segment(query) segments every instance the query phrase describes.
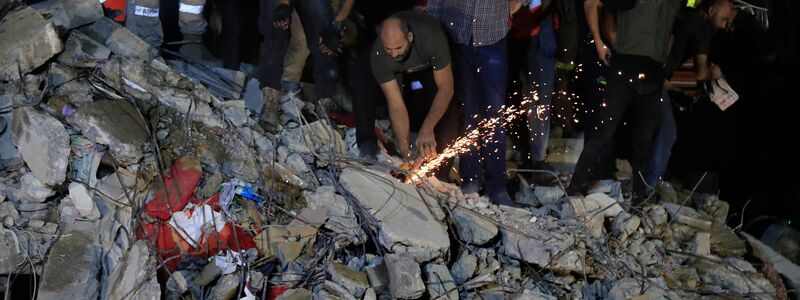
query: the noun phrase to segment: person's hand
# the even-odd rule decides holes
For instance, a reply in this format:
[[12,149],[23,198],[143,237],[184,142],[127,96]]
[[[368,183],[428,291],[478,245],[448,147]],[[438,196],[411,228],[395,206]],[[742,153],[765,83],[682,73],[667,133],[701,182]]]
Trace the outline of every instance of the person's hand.
[[339,28],[333,25],[330,25],[322,29],[320,33],[319,42],[319,49],[322,53],[326,55],[333,56],[337,55],[342,52],[340,47],[341,43],[342,33]]
[[510,15],[514,15],[522,6],[522,4],[520,0],[509,0],[509,13]]
[[416,145],[418,148],[422,157],[426,158],[437,155],[436,148],[436,144],[435,135],[432,129],[422,128],[419,133],[416,140]]
[[278,29],[287,30],[289,27],[291,20],[292,13],[292,9],[290,5],[286,4],[278,4],[275,8],[273,12],[273,26]]
[[595,44],[596,50],[600,59],[605,65],[609,65],[609,60],[611,57],[611,51],[602,41],[596,40],[595,39]]

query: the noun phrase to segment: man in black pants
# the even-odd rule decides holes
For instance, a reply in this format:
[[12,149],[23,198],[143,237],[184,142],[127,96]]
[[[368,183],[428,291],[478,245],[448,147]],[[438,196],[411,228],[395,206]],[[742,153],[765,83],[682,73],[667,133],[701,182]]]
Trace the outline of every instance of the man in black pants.
[[[459,132],[458,113],[453,101],[454,90],[449,48],[445,32],[438,20],[424,13],[416,11],[407,11],[393,14],[381,24],[380,37],[374,44],[371,59],[372,72],[387,100],[391,123],[398,145],[398,150],[404,159],[410,158],[412,139],[409,135],[412,130],[418,132],[415,143],[421,156],[432,156],[442,150]],[[404,97],[402,86],[411,86],[415,79],[422,84],[426,96],[423,104]],[[354,110],[374,109],[374,107],[355,106]],[[448,168],[441,168],[445,173]]]
[[[601,151],[610,145],[628,107],[633,106],[633,187],[632,203],[638,206],[646,197],[646,185],[643,178],[651,152],[651,148],[658,122],[660,101],[664,78],[663,65],[666,60],[669,48],[669,38],[672,31],[674,20],[682,2],[678,0],[604,0],[585,0],[586,19],[593,35],[596,49],[601,60],[610,66],[606,90],[606,107],[597,112],[599,122],[596,133],[585,141],[584,148],[578,161],[568,191],[572,195],[579,194],[596,169],[602,156]],[[613,6],[616,11],[616,32],[614,44],[616,48],[612,57],[611,50],[603,41],[600,35],[599,9],[603,4]]]

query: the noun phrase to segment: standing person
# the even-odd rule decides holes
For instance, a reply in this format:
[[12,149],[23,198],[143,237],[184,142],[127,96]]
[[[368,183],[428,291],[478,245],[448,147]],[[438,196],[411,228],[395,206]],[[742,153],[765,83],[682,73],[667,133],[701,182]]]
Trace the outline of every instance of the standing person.
[[[673,40],[669,55],[664,70],[665,77],[669,78],[689,57],[693,57],[694,71],[697,81],[703,82],[720,79],[722,74],[718,66],[711,64],[708,57],[713,31],[725,29],[733,18],[735,12],[731,0],[705,0],[698,5],[697,10],[686,7],[682,8],[676,19],[673,34]],[[667,168],[671,154],[672,147],[677,137],[677,129],[669,96],[665,89],[662,95],[663,102],[660,114],[658,130],[653,146],[653,152],[649,162],[650,167],[645,174],[645,180],[648,185],[652,186],[658,183]]]
[[[386,98],[393,130],[397,141],[400,154],[405,160],[412,156],[410,131],[416,131],[415,145],[422,157],[434,156],[445,148],[456,136],[459,128],[457,108],[453,105],[454,88],[449,46],[445,32],[438,20],[422,12],[416,11],[405,11],[394,14],[382,22],[380,30],[380,38],[375,41],[371,63],[372,71]],[[427,96],[424,103],[415,103],[403,95],[402,86],[410,85],[411,79],[418,79]],[[439,178],[446,178],[449,168],[445,166],[439,168]],[[375,107],[363,107],[355,106],[355,110],[371,109]]]
[[[203,44],[203,35],[206,31],[207,24],[203,15],[203,9],[207,0],[180,0],[179,5],[179,24],[180,30],[183,35],[183,43],[179,49],[179,53],[185,58],[190,60],[218,65],[220,64],[206,48]],[[126,12],[127,16],[126,27],[153,47],[159,47],[163,42],[164,35],[160,18],[160,0],[130,0]]]
[[[509,22],[510,16],[524,5],[528,4],[531,0],[515,0],[492,2],[477,0],[428,0],[426,10],[432,15],[438,18],[449,31],[455,43],[454,50],[455,64],[454,69],[458,95],[464,102],[465,119],[464,124],[465,130],[471,130],[476,127],[480,120],[500,117],[500,110],[505,104],[508,66],[507,61],[507,45],[506,36],[510,28]],[[461,188],[466,193],[474,193],[480,190],[482,179],[485,184],[485,193],[493,203],[508,205],[513,204],[506,188],[506,134],[499,123],[492,131],[491,137],[481,141],[460,158],[460,172],[464,183]]]
[[545,0],[538,3],[531,2],[529,10],[515,15],[514,20],[514,25],[525,33],[530,42],[525,55],[527,66],[522,77],[523,83],[523,99],[528,100],[526,107],[529,112],[528,123],[530,150],[528,159],[532,160],[531,168],[538,170],[556,171],[553,167],[545,162],[546,152],[550,133],[552,101],[554,90],[557,45],[556,40],[556,22],[555,7],[551,4],[553,0]]
[[336,82],[338,78],[337,56],[339,52],[341,33],[340,23],[334,22],[334,14],[329,0],[308,0],[296,1],[292,3],[288,0],[261,0],[259,23],[259,29],[264,38],[260,51],[259,68],[260,81],[265,104],[260,117],[260,122],[269,128],[274,128],[279,125],[281,98],[283,94],[281,82],[284,69],[284,60],[289,42],[293,8],[297,10],[297,14],[301,20],[306,37],[306,44],[314,60],[314,76],[315,95],[320,102],[327,102],[336,92]]
[[[670,35],[672,31],[674,19],[683,1],[677,0],[605,0],[585,0],[586,19],[594,38],[595,48],[601,61],[611,67],[607,82],[605,108],[597,111],[600,122],[596,133],[584,142],[584,148],[578,161],[568,191],[570,195],[580,194],[590,176],[600,161],[602,150],[612,144],[614,134],[622,121],[625,112],[629,107],[633,107],[633,185],[632,204],[639,205],[646,197],[647,190],[643,174],[647,173],[652,144],[658,123],[659,105],[663,87],[663,66],[667,58]],[[599,20],[600,8],[604,5],[612,6],[616,13],[615,49],[613,54],[600,35],[600,24]]]

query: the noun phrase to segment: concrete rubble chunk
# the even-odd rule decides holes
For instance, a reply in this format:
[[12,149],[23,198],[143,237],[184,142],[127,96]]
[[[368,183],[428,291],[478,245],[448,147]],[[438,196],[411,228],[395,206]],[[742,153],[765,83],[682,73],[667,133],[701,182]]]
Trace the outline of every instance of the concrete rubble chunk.
[[303,288],[298,288],[300,289],[291,289],[286,291],[275,299],[276,300],[304,300],[309,299],[312,297],[312,293],[308,290]]
[[445,265],[435,264],[429,264],[425,266],[427,282],[427,287],[428,295],[433,299],[450,299],[455,300],[459,299],[456,284],[450,272]]
[[32,8],[27,7],[20,10],[11,12],[0,21],[0,45],[0,80],[9,80],[19,79],[20,71],[24,74],[40,66],[62,50],[63,46],[62,42],[58,35],[52,22],[46,20]]
[[502,243],[505,254],[512,258],[526,261],[526,262],[535,264],[541,267],[548,266],[551,258],[565,250],[573,243],[574,238],[567,236],[562,236],[541,231],[531,232],[522,232],[502,227],[501,226],[500,231],[502,235]]
[[148,246],[145,241],[139,240],[133,244],[130,250],[125,254],[109,276],[109,287],[113,287],[106,290],[106,294],[104,299],[159,299],[161,295],[161,290],[156,277],[156,260],[150,253]]
[[388,272],[386,266],[381,258],[375,258],[378,262],[373,265],[367,266],[365,269],[371,288],[375,290],[376,293],[381,294],[389,294],[389,283]]
[[[724,292],[732,294],[757,296],[760,295],[775,295],[775,288],[770,282],[755,270],[751,264],[745,261],[737,259],[727,258],[721,263],[699,260],[695,265],[704,287],[710,291],[719,293]],[[768,299],[771,297],[766,297],[763,299]]]
[[25,202],[40,203],[44,202],[49,197],[55,194],[55,191],[46,186],[31,173],[27,173],[20,178],[21,190],[17,193],[14,194],[17,201],[25,203]]
[[95,220],[101,217],[100,213],[94,202],[93,195],[94,193],[89,191],[84,184],[73,182],[69,184],[69,198],[72,204],[75,208],[80,216],[81,217]]
[[478,259],[476,255],[471,254],[467,251],[463,251],[458,258],[453,264],[451,268],[451,272],[456,282],[460,285],[464,283],[470,279],[475,273],[478,267]]
[[59,55],[58,60],[61,63],[74,67],[88,68],[97,66],[98,63],[107,60],[112,52],[102,44],[77,31],[72,31],[69,36],[64,45],[64,51]]
[[638,229],[641,222],[640,218],[626,212],[622,212],[615,217],[612,226],[611,235],[616,239],[623,242],[632,234]]
[[329,229],[337,233],[345,235],[353,244],[361,244],[366,241],[366,234],[360,226],[354,210],[343,196],[335,193],[335,188],[331,186],[320,186],[314,192],[304,191],[303,194],[308,204],[308,208],[319,210],[327,215],[327,219],[324,226]]
[[702,256],[706,256],[711,254],[711,238],[710,233],[706,232],[699,232],[695,234],[694,243],[693,241],[692,250],[694,254]]
[[331,278],[332,281],[340,285],[349,291],[351,295],[355,296],[357,298],[361,298],[369,286],[366,274],[354,270],[340,263],[333,261],[335,262],[329,262],[326,269]]
[[387,254],[384,258],[389,277],[389,287],[392,297],[396,299],[416,299],[420,297],[425,290],[425,285],[422,280],[420,267],[411,257],[400,254]]
[[323,284],[315,287],[313,297],[310,299],[333,299],[352,300],[356,300],[356,298],[350,294],[348,290],[342,286],[332,281],[326,280]]
[[127,29],[121,27],[115,29],[105,42],[105,45],[114,53],[120,56],[125,57],[134,58],[146,61],[150,60],[157,56],[158,52],[155,48],[152,47],[143,40]]
[[558,299],[554,296],[545,294],[535,290],[525,289],[520,295],[516,296],[515,300],[556,300]]
[[[28,274],[32,271],[29,265],[24,267],[19,266],[31,263],[39,265],[51,246],[54,239],[53,235],[36,233],[26,234],[15,234],[10,231],[0,231],[0,273],[5,274]],[[2,211],[2,207],[6,205],[11,205],[11,203],[5,202],[0,205],[0,211]],[[27,261],[30,257],[31,261]]]
[[749,234],[742,232],[741,234],[753,248],[753,254],[765,263],[772,264],[776,271],[781,274],[789,285],[791,290],[800,291],[800,266],[791,262],[791,261],[784,256],[763,243]]
[[711,229],[712,221],[701,213],[692,208],[675,204],[669,203],[662,203],[663,207],[667,210],[671,218],[677,222],[694,227],[701,230],[707,230]]
[[229,274],[222,277],[212,289],[210,297],[207,299],[212,300],[226,300],[233,299],[238,291],[239,284],[241,279],[241,276],[237,274]]
[[461,240],[472,244],[481,245],[486,243],[495,237],[498,233],[498,228],[492,221],[481,215],[461,207],[456,207],[453,211],[453,220],[454,220],[458,235]]
[[381,224],[378,238],[382,246],[396,253],[407,253],[411,255],[419,262],[427,261],[444,255],[450,248],[449,238],[444,224],[437,221],[427,208],[427,206],[414,186],[404,184],[385,174],[369,171],[360,171],[350,168],[342,171],[339,181]]
[[60,184],[65,180],[70,150],[68,133],[60,121],[54,118],[37,111],[31,107],[22,107],[14,109],[14,121],[11,128],[14,135],[14,143],[20,151],[26,163],[36,177],[45,185],[52,186]]
[[53,245],[44,266],[41,284],[38,291],[39,299],[97,299],[99,295],[100,282],[98,280],[100,272],[102,250],[99,241],[99,222],[77,222],[70,225]]
[[123,165],[135,164],[142,158],[144,154],[142,149],[148,138],[145,125],[139,118],[136,110],[128,101],[118,101],[102,100],[79,108],[75,114],[68,118],[68,123],[80,130],[83,135],[97,143],[107,145],[113,157]]
[[30,6],[35,9],[41,14],[49,18],[55,25],[64,29],[72,29],[94,22],[103,16],[103,10],[99,1],[85,0],[50,0],[48,1],[40,2]]
[[191,112],[193,119],[200,122],[209,127],[216,128],[223,128],[223,123],[219,116],[215,115],[208,103],[194,100],[192,96],[185,92],[172,89],[164,89],[164,90],[157,92],[157,97],[161,103],[185,115],[190,112]]
[[108,39],[109,39],[116,29],[123,28],[123,26],[110,19],[105,17],[101,17],[95,22],[87,26],[82,27],[77,30],[94,40],[104,45]]

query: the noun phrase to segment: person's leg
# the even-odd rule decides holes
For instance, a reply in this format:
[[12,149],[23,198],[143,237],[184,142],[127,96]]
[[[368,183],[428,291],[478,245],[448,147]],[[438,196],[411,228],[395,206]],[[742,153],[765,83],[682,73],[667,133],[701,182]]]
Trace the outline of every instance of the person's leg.
[[[650,167],[649,162],[652,155],[652,149],[660,117],[659,108],[663,87],[659,79],[658,88],[653,91],[638,95],[633,103],[633,126],[632,159],[631,163],[633,172],[633,204],[638,204],[646,198],[647,186],[644,175],[648,174]],[[645,73],[644,74],[650,75],[653,73]]]
[[358,147],[362,157],[367,158],[375,158],[378,152],[377,139],[375,131],[375,99],[380,97],[380,89],[378,84],[373,75],[370,64],[371,47],[371,43],[368,45],[362,45],[359,50],[355,65],[355,79],[356,85],[352,87],[354,116],[356,124],[356,136]]
[[658,183],[666,170],[670,159],[672,147],[676,140],[677,130],[675,120],[672,109],[671,100],[665,88],[662,92],[661,101],[659,101],[659,119],[658,128],[652,149],[652,154],[650,160],[650,165],[645,176],[645,181],[648,185],[652,186]]
[[336,82],[338,78],[337,55],[328,55],[321,52],[319,48],[319,41],[322,30],[327,26],[332,26],[333,14],[329,0],[304,0],[296,2],[296,9],[302,21],[305,30],[307,46],[314,59],[314,84],[315,94],[318,99],[329,98],[335,95],[336,91]]
[[159,47],[163,42],[164,35],[161,22],[159,16],[160,0],[131,0],[127,10],[127,18],[126,27],[132,32],[149,44],[154,47]]
[[284,55],[288,46],[289,34],[289,29],[280,29],[273,26],[273,12],[277,4],[277,0],[261,0],[260,5],[260,10],[258,27],[264,38],[260,48],[259,67],[259,78],[265,104],[259,117],[260,124],[269,130],[277,129],[280,121],[280,109],[281,105],[280,100],[282,96],[281,87],[281,80],[284,63]]
[[[507,61],[507,47],[506,40],[504,39],[493,45],[480,47],[476,47],[477,63],[474,67],[476,71],[475,75],[478,83],[479,111],[481,118],[487,120],[501,117],[502,109],[505,105],[506,95],[506,84],[508,68]],[[493,202],[499,204],[512,204],[506,189],[507,180],[506,175],[506,136],[503,124],[499,123],[487,133],[492,135],[484,139],[480,154],[483,160],[486,185],[486,193]]]
[[239,49],[241,36],[242,18],[243,14],[242,9],[242,0],[227,0],[216,2],[219,6],[221,14],[222,26],[222,30],[220,34],[220,52],[224,67],[229,69],[238,70],[241,61]]
[[306,41],[306,37],[302,23],[296,9],[292,14],[292,21],[290,25],[290,29],[291,35],[284,60],[284,69],[282,79],[282,84],[284,91],[296,91],[300,89],[300,80],[307,60],[310,53]]
[[536,96],[531,99],[529,122],[530,126],[530,158],[534,163],[534,167],[542,167],[544,162],[549,138],[551,119],[551,107],[554,88],[555,65],[556,57],[548,57],[543,55],[538,51],[539,45],[539,40],[538,36],[533,36],[528,55],[529,62],[528,67],[530,76],[529,81],[536,89]]
[[[457,97],[462,99],[464,115],[463,130],[466,135],[476,129],[478,124],[481,119],[479,115],[479,90],[477,86],[477,80],[473,70],[476,63],[477,56],[475,54],[476,50],[472,46],[459,44],[453,47],[454,51],[453,60],[455,63],[453,67],[454,79]],[[480,155],[480,147],[475,146],[480,143],[477,141],[468,150],[460,155],[459,166],[460,174],[463,181],[462,190],[465,193],[477,193],[480,189],[480,182],[483,176],[483,168]]]
[[[605,98],[605,106],[595,111],[593,117],[596,121],[593,126],[587,127],[584,142],[584,147],[575,168],[568,190],[568,194],[575,195],[581,193],[584,186],[593,175],[597,173],[598,169],[603,162],[602,159],[607,159],[605,150],[613,144],[613,138],[616,131],[622,121],[626,109],[634,95],[634,91],[629,86],[628,78],[626,78],[615,71],[608,74]],[[612,65],[611,70],[619,69]]]
[[181,31],[184,35],[188,34],[195,35],[201,35],[205,33],[207,24],[203,15],[203,10],[206,0],[180,0],[179,13],[179,26]]

